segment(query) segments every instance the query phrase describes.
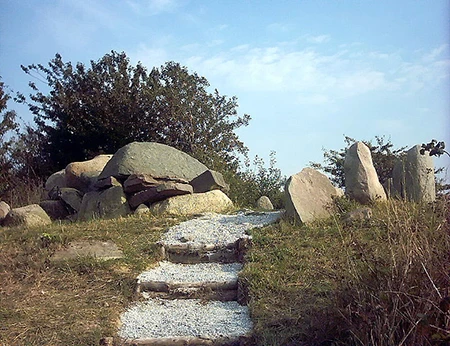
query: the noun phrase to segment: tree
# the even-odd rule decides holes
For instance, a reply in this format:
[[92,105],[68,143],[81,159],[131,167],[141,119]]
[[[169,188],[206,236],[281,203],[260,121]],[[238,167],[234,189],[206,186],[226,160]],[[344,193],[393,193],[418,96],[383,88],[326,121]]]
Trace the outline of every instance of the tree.
[[5,90],[6,86],[2,81],[0,76],[0,198],[12,187],[13,167],[13,162],[11,156],[11,149],[14,142],[14,135],[17,131],[18,127],[16,120],[16,115],[15,111],[7,110],[7,104],[9,99],[11,98]]
[[43,134],[42,149],[48,152],[55,169],[63,167],[70,162],[84,160],[100,153],[113,153],[121,147],[133,141],[155,141],[173,146],[199,159],[212,168],[222,165],[236,169],[238,163],[237,154],[246,154],[247,150],[234,131],[241,126],[247,126],[250,119],[249,115],[238,116],[236,110],[238,106],[236,97],[221,96],[216,89],[213,94],[208,92],[209,83],[205,78],[189,72],[186,67],[174,62],[169,62],[159,68],[153,68],[150,72],[140,63],[133,67],[125,54],[113,51],[97,61],[91,60],[88,67],[81,63],[63,62],[61,55],[56,54],[46,67],[40,64],[36,65],[22,66],[24,72],[45,84],[50,91],[46,94],[38,88],[35,82],[28,83],[33,90],[28,99],[22,95],[17,96],[19,101],[28,104],[37,125],[37,132]]
[[[376,145],[372,144],[372,141],[362,141],[367,145],[371,152],[372,156],[372,160],[379,179],[382,184],[388,179],[392,177],[392,173],[396,160],[402,156],[405,152],[406,147],[402,147],[397,149],[393,149],[393,145],[390,140],[386,140],[384,136],[376,136],[375,139]],[[312,167],[323,171],[330,174],[332,182],[336,184],[339,187],[345,187],[345,183],[344,164],[346,151],[356,140],[348,136],[344,136],[346,147],[338,151],[334,150],[324,150],[324,160],[326,164],[316,163],[310,163]]]

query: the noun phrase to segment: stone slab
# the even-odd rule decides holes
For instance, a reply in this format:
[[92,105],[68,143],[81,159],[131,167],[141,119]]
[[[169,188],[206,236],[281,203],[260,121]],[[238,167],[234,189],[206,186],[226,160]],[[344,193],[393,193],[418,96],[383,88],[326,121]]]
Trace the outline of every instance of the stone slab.
[[57,251],[51,258],[52,261],[68,260],[73,259],[80,257],[94,257],[100,260],[106,260],[123,258],[123,252],[118,248],[116,244],[111,241],[85,241],[77,241],[70,243],[68,247],[64,249]]

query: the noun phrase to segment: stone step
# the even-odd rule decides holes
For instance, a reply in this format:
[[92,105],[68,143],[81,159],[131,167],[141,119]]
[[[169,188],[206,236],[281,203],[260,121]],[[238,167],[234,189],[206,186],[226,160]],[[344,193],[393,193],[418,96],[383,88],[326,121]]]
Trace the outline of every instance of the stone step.
[[120,343],[131,345],[238,345],[244,342],[250,335],[253,327],[249,314],[248,308],[235,302],[205,301],[197,299],[179,300],[150,299],[144,302],[140,302],[129,308],[121,317],[121,326],[119,331]]
[[232,300],[237,300],[238,296],[238,273],[242,268],[242,264],[238,263],[223,264],[215,263],[183,264],[173,263],[164,261],[159,263],[157,267],[140,274],[137,279],[137,292],[142,294],[145,298],[157,297],[170,299],[179,298],[196,298],[227,301]]
[[212,243],[180,242],[175,242],[169,243],[159,242],[164,260],[165,259],[171,262],[188,264],[217,262],[222,263],[227,263],[242,262],[245,253],[251,245],[251,236],[244,236],[233,242],[216,244]]

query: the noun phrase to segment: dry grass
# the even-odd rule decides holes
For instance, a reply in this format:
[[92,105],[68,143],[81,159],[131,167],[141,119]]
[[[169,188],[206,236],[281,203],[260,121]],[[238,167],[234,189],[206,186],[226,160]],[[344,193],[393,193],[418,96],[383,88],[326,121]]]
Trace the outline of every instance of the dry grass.
[[[30,229],[14,228],[0,230],[0,345],[10,346],[17,345],[98,345],[100,337],[113,336],[117,331],[117,323],[120,314],[132,300],[135,286],[135,278],[140,271],[156,262],[159,258],[159,252],[155,242],[160,239],[162,230],[175,223],[175,219],[155,218],[149,215],[138,217],[71,224],[55,224],[49,227]],[[54,263],[49,260],[51,255],[70,241],[80,239],[113,240],[124,252],[126,258],[103,262],[90,257]]]
[[448,312],[445,320],[443,301],[449,295],[450,279],[450,237],[448,220],[448,205],[444,201],[431,205],[422,205],[393,201],[373,206],[373,218],[369,221],[346,226],[339,221],[338,213],[357,206],[340,200],[334,218],[308,226],[295,226],[284,220],[278,225],[253,232],[254,245],[249,254],[243,277],[249,287],[251,299],[250,304],[253,317],[256,322],[255,343],[261,345],[445,345],[449,338]]

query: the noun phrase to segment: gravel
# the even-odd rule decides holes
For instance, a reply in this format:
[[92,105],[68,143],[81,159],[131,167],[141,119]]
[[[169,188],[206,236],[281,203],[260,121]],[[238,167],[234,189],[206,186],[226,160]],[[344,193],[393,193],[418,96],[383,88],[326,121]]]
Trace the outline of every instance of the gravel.
[[135,339],[181,337],[197,337],[209,339],[215,339],[223,337],[231,338],[249,334],[252,329],[252,323],[246,306],[241,306],[236,302],[204,301],[196,299],[176,300],[151,299],[144,302],[136,304],[123,314],[121,318],[122,325],[119,331],[119,337],[126,339]]
[[242,268],[242,264],[238,263],[225,264],[213,263],[185,264],[177,264],[165,261],[162,261],[157,267],[142,273],[138,276],[138,283],[153,281],[158,281],[165,282],[169,284],[173,283],[212,282],[224,282],[237,281],[238,273]]
[[[169,300],[154,298],[149,298],[130,307],[121,317],[120,337],[127,339],[178,338],[188,337],[212,339],[231,338],[248,335],[252,329],[252,324],[247,307],[239,304],[235,301],[222,302],[218,301],[207,301],[195,299]],[[219,247],[234,243],[240,238],[249,237],[246,232],[253,228],[265,226],[278,220],[282,216],[282,211],[260,213],[250,212],[240,212],[234,215],[224,215],[209,213],[198,218],[184,222],[169,229],[163,236],[162,243],[169,246],[182,244],[193,245],[212,244]],[[158,267],[140,274],[138,278],[139,282],[151,281],[182,282],[209,282],[226,281],[230,278],[235,278],[242,265],[238,263],[225,264],[211,263],[203,263],[191,265],[162,262]]]
[[234,215],[224,215],[212,213],[208,213],[198,218],[181,223],[171,228],[163,235],[162,242],[164,245],[189,244],[212,244],[220,246],[233,243],[240,238],[248,237],[247,231],[253,228],[258,228],[263,227],[274,222],[280,218],[283,213],[279,211],[267,212],[262,213],[252,212],[240,212]]

